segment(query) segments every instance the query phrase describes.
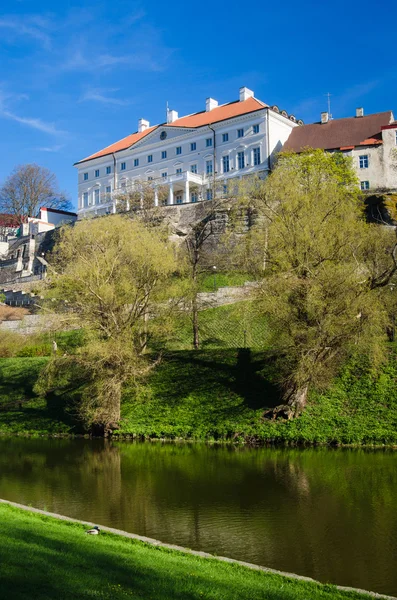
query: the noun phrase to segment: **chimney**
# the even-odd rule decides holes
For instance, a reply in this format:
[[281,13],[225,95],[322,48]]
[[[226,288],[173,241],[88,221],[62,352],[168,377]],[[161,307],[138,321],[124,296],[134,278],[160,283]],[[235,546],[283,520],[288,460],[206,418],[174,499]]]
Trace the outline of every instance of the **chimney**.
[[364,111],[363,107],[359,107],[361,108],[356,108],[356,117],[363,117],[364,115]]
[[138,122],[138,131],[139,133],[144,131],[149,128],[150,124],[149,121],[148,121],[144,119],[140,119]]
[[171,123],[177,120],[178,118],[178,113],[177,111],[168,109],[167,112],[167,123]]
[[212,110],[218,106],[218,101],[212,98],[207,98],[206,101],[206,112],[208,112]]
[[321,115],[321,123],[323,124],[328,123],[329,119],[329,113],[327,112],[322,112]]
[[247,100],[249,98],[254,97],[254,92],[246,87],[241,87],[239,91],[239,98],[240,102]]

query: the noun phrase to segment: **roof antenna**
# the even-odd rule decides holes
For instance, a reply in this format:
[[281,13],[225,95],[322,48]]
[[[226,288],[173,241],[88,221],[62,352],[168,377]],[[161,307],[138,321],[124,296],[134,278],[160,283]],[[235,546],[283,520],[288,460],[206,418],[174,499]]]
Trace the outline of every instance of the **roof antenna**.
[[328,91],[328,93],[324,95],[327,96],[328,108],[328,116],[329,120],[332,120],[331,105],[331,95]]

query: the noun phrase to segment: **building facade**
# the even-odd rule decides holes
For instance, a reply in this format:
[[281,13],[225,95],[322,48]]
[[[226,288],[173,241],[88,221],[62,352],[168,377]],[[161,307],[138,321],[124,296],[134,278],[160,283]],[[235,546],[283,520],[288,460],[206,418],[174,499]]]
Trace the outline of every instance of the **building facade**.
[[[182,204],[210,200],[215,192],[228,184],[230,179],[255,174],[265,177],[271,169],[275,156],[289,137],[292,129],[304,124],[276,106],[271,107],[255,98],[252,91],[244,87],[239,90],[239,100],[219,106],[216,100],[208,97],[204,111],[180,118],[175,110],[168,110],[166,123],[154,126],[142,118],[138,124],[138,131],[75,164],[78,171],[78,210],[79,218],[117,212],[119,193],[140,184],[149,185],[153,190],[153,204]],[[161,198],[158,192],[162,189]]]
[[364,108],[357,108],[355,117],[339,119],[331,119],[328,113],[322,113],[320,122],[302,126],[292,131],[290,136],[284,145],[282,150],[300,152],[305,148],[319,148],[333,152],[341,152],[352,158],[353,165],[358,177],[361,189],[370,193],[393,192],[397,191],[397,124],[391,111],[373,114],[364,117]]

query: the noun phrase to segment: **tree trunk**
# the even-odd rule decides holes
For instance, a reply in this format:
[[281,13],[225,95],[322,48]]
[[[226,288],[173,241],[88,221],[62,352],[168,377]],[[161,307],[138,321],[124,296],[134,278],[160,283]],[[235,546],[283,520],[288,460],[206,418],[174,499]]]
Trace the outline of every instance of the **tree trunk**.
[[263,417],[269,417],[273,420],[280,417],[289,420],[291,420],[301,415],[306,407],[309,387],[308,383],[298,387],[294,386],[288,390],[284,397],[287,403],[279,405],[263,414]]
[[194,252],[194,256],[192,268],[192,278],[194,290],[193,294],[192,305],[193,345],[194,349],[197,350],[199,349],[199,325],[198,306],[197,295],[198,297],[197,286],[197,267],[199,262],[200,256],[198,249],[196,248]]
[[198,309],[197,294],[195,291],[192,303],[192,314],[193,336],[193,345],[194,349],[198,350],[199,348],[199,330]]

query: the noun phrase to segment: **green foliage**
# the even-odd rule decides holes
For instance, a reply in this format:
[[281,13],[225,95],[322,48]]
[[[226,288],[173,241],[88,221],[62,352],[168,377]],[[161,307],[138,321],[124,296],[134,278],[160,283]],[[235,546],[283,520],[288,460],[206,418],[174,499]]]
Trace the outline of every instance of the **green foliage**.
[[77,523],[67,522],[17,509],[6,505],[1,505],[0,558],[2,566],[2,576],[0,582],[0,596],[15,600],[53,598],[71,599],[99,597],[105,600],[117,600],[127,598],[155,598],[159,600],[168,600],[172,598],[185,598],[213,600],[238,600],[242,598],[274,600],[341,600],[345,599],[358,600],[369,597],[355,592],[340,591],[334,586],[300,581],[279,575],[257,571],[235,564],[230,564],[213,559],[199,557],[173,550],[158,547],[105,532],[95,537],[85,535],[86,526]]
[[[275,406],[279,401],[277,363],[263,353],[231,350],[174,352],[164,357],[157,370],[151,372],[145,385],[138,383],[124,388],[119,433],[146,437],[269,442],[297,444],[397,444],[397,364],[394,350],[390,352],[389,359],[380,369],[374,370],[366,358],[353,358],[344,368],[326,392],[311,391],[306,411],[294,421],[273,421],[262,418],[264,410]],[[72,371],[63,375],[62,386],[45,401],[35,396],[33,390],[41,369],[47,363],[45,358],[0,359],[0,433],[54,433],[79,431],[70,411],[84,386],[84,381],[78,381]],[[72,382],[74,386],[67,388],[66,382]]]
[[42,395],[64,387],[69,392],[74,385],[80,392],[75,408],[85,426],[92,425],[107,429],[118,423],[120,415],[120,397],[123,384],[127,381],[142,377],[155,363],[145,354],[150,337],[166,332],[169,321],[165,318],[152,319],[153,315],[164,316],[170,310],[167,301],[170,296],[169,283],[177,267],[174,249],[161,230],[146,227],[142,222],[117,215],[102,219],[83,221],[72,228],[66,227],[62,229],[51,260],[53,270],[48,295],[51,300],[50,307],[57,306],[64,314],[65,321],[74,326],[84,328],[84,345],[76,348],[74,355],[54,357],[47,366],[36,388]]
[[256,255],[266,266],[262,283],[257,292],[257,308],[268,317],[273,335],[273,346],[279,349],[279,381],[284,390],[285,405],[279,407],[291,418],[304,410],[309,387],[326,387],[352,351],[370,354],[373,362],[382,360],[387,317],[381,297],[380,289],[396,269],[389,251],[391,239],[391,232],[375,230],[363,220],[356,178],[349,160],[341,154],[309,149],[301,154],[282,154],[272,175],[251,193],[256,193],[256,209],[260,217],[248,237],[255,241]]

